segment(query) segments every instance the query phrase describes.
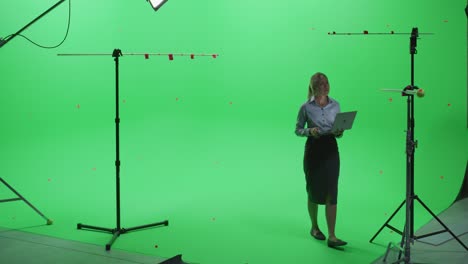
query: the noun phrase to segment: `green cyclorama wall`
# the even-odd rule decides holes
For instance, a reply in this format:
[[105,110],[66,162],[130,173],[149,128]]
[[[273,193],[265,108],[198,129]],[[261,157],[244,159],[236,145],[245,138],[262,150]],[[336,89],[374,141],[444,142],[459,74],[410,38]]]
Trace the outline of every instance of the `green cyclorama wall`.
[[[343,111],[358,110],[354,126],[339,142],[342,162],[339,200],[370,207],[379,217],[374,223],[377,227],[405,196],[405,161],[406,99],[397,93],[381,92],[382,88],[401,89],[410,83],[409,35],[329,35],[328,32],[410,33],[413,27],[418,27],[420,33],[435,33],[420,36],[415,57],[415,84],[427,91],[425,98],[415,98],[416,138],[419,144],[415,154],[415,191],[436,212],[443,210],[455,199],[462,182],[468,154],[466,119],[466,20],[463,1],[394,1],[382,3],[375,1],[256,1],[248,3],[239,1],[170,1],[155,14],[145,1],[86,1],[72,1],[71,23],[68,38],[59,48],[50,50],[38,48],[19,36],[0,49],[0,108],[1,124],[0,139],[1,177],[20,189],[45,211],[54,214],[69,209],[69,204],[96,204],[82,211],[69,213],[70,222],[86,220],[88,211],[112,213],[114,209],[99,204],[113,204],[115,147],[115,70],[112,56],[56,56],[60,53],[111,53],[117,47],[125,54],[120,59],[120,99],[122,182],[126,195],[122,203],[123,208],[135,208],[139,200],[154,199],[175,209],[187,199],[227,197],[234,205],[237,197],[254,200],[260,197],[304,197],[302,166],[303,139],[294,135],[296,116],[300,105],[306,100],[309,77],[317,71],[325,72],[330,80],[330,96],[340,101]],[[0,4],[0,36],[4,37],[15,32],[56,2],[3,0]],[[68,13],[68,0],[22,33],[43,45],[52,45],[61,41],[65,32]],[[167,56],[128,56],[132,53],[219,54],[216,58],[208,56],[176,56],[170,61]],[[428,220],[429,215],[416,219],[418,226]]]

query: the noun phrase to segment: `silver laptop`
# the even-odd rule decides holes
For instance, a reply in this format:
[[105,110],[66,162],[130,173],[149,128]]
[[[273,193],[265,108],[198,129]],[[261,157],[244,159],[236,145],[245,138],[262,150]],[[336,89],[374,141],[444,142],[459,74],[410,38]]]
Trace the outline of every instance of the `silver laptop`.
[[336,132],[342,130],[342,131],[351,129],[356,115],[358,111],[352,111],[348,112],[342,112],[337,114],[331,131]]

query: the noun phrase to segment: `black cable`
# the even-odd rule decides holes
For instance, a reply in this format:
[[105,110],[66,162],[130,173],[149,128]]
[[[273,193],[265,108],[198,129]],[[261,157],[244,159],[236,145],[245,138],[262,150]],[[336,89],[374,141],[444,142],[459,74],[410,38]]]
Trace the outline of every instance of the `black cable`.
[[[68,23],[66,33],[64,39],[58,44],[54,46],[44,46],[37,43],[33,41],[27,37],[23,35],[19,34],[16,36],[20,36],[24,38],[33,44],[39,47],[47,49],[53,49],[58,47],[62,45],[66,39],[68,35],[70,26],[71,14],[71,0],[69,0],[69,6]],[[6,39],[9,37],[5,38]]]

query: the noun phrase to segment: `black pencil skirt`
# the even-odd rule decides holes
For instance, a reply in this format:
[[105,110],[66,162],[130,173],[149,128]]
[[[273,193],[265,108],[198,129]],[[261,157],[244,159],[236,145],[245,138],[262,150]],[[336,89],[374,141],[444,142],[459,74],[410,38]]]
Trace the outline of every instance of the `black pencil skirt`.
[[308,195],[308,199],[313,203],[320,204],[325,204],[328,202],[333,205],[337,204],[338,188],[338,182],[340,167],[340,161],[338,147],[336,139],[332,134],[318,138],[309,137],[306,141],[303,166],[306,180],[306,190]]

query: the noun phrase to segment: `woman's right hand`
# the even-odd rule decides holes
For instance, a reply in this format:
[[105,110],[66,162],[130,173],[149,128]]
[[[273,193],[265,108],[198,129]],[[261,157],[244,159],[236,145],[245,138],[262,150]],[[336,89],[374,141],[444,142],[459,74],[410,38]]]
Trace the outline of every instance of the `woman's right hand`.
[[320,136],[319,133],[319,128],[317,127],[316,127],[309,129],[309,131],[310,135],[314,137],[314,138],[318,138]]

